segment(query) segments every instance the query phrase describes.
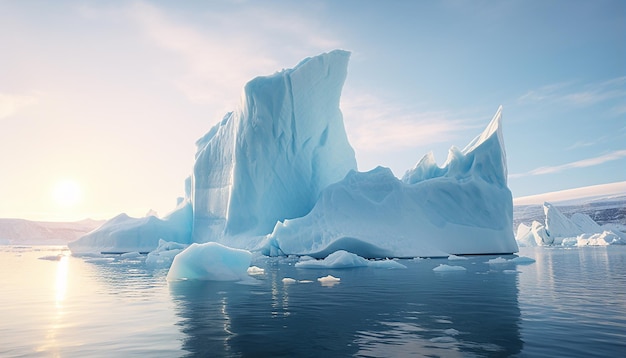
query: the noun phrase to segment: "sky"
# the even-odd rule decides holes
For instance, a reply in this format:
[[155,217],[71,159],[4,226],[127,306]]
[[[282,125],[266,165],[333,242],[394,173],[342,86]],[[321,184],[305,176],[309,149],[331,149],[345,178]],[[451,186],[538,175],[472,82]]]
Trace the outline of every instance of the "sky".
[[0,1],[0,217],[50,220],[107,219],[122,212],[141,217],[151,209],[162,215],[173,209],[193,166],[196,141],[238,104],[244,84],[250,79],[295,66],[301,59],[339,48],[352,52],[341,102],[345,126],[362,172],[380,165],[390,167],[399,178],[430,150],[441,166],[451,145],[462,148],[484,129],[499,106],[503,105],[503,131],[508,163],[509,186],[515,198],[561,190],[626,181],[626,2],[618,0],[434,1],[106,1]]

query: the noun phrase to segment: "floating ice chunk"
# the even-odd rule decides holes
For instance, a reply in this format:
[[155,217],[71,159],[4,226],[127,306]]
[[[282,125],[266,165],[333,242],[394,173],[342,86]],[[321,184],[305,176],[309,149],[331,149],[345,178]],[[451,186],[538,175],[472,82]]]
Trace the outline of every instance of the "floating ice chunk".
[[331,275],[326,275],[328,276],[321,277],[317,279],[317,281],[323,284],[334,284],[340,282],[341,279],[337,277],[335,277]]
[[397,268],[405,268],[407,267],[393,260],[385,260],[371,261],[352,253],[342,250],[338,250],[329,255],[324,260],[314,260],[306,259],[305,261],[301,261],[295,264],[296,267],[301,268],[332,268],[336,269],[340,268],[344,268],[367,267],[392,269]]
[[536,261],[530,257],[520,256],[515,258],[508,260],[513,263],[520,264],[534,263]]
[[196,280],[229,281],[239,281],[248,277],[247,269],[250,265],[252,255],[249,251],[230,248],[215,242],[208,242],[210,243],[200,244],[194,243],[179,254],[175,256],[167,276],[167,280],[179,280],[183,279]]
[[468,258],[466,257],[459,256],[451,254],[451,255],[448,256],[448,260],[468,260]]
[[311,280],[300,280],[299,283],[303,283],[304,284],[309,283],[313,283],[313,281]]
[[283,284],[292,284],[297,282],[298,281],[292,278],[291,278],[286,277],[282,279]]
[[37,258],[41,260],[55,261],[59,261],[65,257],[65,255],[61,254],[57,254],[59,255],[50,255]]
[[486,262],[488,264],[503,264],[508,262],[508,260],[502,257],[496,257],[498,258],[491,259]]
[[450,336],[455,336],[460,334],[460,332],[458,330],[451,328],[444,330],[444,333]]
[[255,266],[251,266],[247,269],[247,273],[250,275],[263,275],[265,272],[266,271],[262,268]]
[[368,267],[386,269],[405,269],[408,268],[404,265],[394,260],[390,259],[386,259],[384,260],[368,260]]
[[433,268],[433,271],[438,272],[443,272],[462,271],[466,271],[466,267],[451,265],[441,264],[437,267]]

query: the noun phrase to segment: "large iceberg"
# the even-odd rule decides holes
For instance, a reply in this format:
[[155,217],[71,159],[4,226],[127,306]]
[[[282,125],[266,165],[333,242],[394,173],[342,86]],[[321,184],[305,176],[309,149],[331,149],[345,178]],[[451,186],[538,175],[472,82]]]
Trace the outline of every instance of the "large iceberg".
[[196,161],[187,188],[186,204],[177,211],[175,217],[138,219],[116,218],[71,245],[72,251],[138,251],[155,250],[160,239],[184,243],[217,242],[228,247],[260,252],[269,255],[308,255],[321,258],[341,249],[369,258],[433,256],[448,256],[452,254],[503,254],[516,252],[518,248],[512,230],[512,197],[507,185],[507,169],[501,126],[500,108],[486,129],[463,150],[452,148],[444,165],[439,167],[429,153],[399,180],[386,168],[380,167],[365,173],[357,172],[354,152],[347,139],[339,106],[341,91],[347,72],[349,52],[337,50],[304,60],[295,67],[264,77],[257,77],[245,85],[240,107],[227,115],[197,142]]

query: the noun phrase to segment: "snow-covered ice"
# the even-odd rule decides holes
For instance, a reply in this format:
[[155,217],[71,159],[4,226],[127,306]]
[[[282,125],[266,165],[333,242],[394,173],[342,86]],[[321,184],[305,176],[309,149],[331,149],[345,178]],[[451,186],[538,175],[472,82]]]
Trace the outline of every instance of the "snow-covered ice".
[[247,270],[250,266],[252,255],[249,251],[230,248],[215,242],[200,244],[194,243],[182,252],[175,256],[167,276],[167,280],[200,280],[223,281],[239,281],[248,277]]
[[447,259],[451,261],[458,261],[469,260],[467,259],[469,258],[460,256],[454,255],[449,255]]

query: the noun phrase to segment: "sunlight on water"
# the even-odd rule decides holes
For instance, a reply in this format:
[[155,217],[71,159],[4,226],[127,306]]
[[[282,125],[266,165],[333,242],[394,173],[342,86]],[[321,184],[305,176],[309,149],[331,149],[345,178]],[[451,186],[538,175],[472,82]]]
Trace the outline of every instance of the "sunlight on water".
[[[500,264],[487,264],[493,257],[477,256],[453,263],[464,267],[465,271],[435,272],[434,268],[450,262],[446,259],[402,260],[407,269],[395,270],[365,268],[312,270],[295,268],[289,259],[262,259],[255,263],[266,270],[250,284],[202,281],[166,281],[167,269],[146,267],[144,257],[125,258],[117,256],[76,258],[62,248],[0,247],[0,295],[0,357],[44,356],[51,357],[165,356],[358,356],[568,356],[572,357],[617,356],[626,346],[626,247],[590,248],[527,248],[521,254],[534,258],[536,263],[514,264],[503,258]],[[330,275],[340,278],[340,284],[328,288],[316,279]]]

